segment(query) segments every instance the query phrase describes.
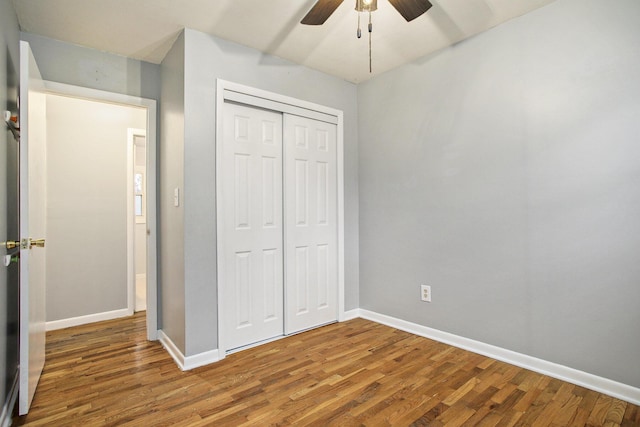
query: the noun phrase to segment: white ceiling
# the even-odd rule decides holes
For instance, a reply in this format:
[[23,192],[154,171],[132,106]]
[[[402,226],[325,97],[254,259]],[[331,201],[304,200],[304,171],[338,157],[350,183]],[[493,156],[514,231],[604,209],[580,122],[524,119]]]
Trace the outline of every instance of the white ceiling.
[[416,59],[552,2],[554,0],[431,0],[434,6],[425,14],[408,24],[386,0],[379,0],[377,11],[373,13],[373,74],[368,73],[368,43],[365,23],[362,39],[356,39],[357,13],[354,9],[355,0],[346,0],[322,26],[306,26],[298,23],[313,5],[314,0],[36,0],[13,0],[22,31],[159,64],[182,28],[187,27],[220,37],[356,83]]

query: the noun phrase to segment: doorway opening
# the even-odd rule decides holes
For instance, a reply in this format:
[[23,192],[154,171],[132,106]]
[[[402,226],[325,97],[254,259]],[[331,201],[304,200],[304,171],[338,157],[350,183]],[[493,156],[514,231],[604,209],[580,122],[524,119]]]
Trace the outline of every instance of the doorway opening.
[[149,340],[157,340],[156,207],[156,101],[51,82],[45,82],[47,94],[47,161],[48,165],[47,238],[47,331],[121,317],[146,310],[147,336]]
[[146,178],[147,174],[146,167],[147,163],[146,148],[146,129],[128,128],[127,147],[129,156],[128,163],[129,182],[134,184],[129,187],[130,191],[128,198],[133,207],[129,203],[128,216],[133,219],[133,236],[129,235],[129,241],[133,241],[133,250],[129,252],[129,256],[134,258],[133,262],[129,259],[129,265],[133,265],[134,271],[128,273],[134,278],[133,289],[128,290],[133,293],[133,312],[145,311],[147,306],[146,295],[146,277],[147,255],[146,241],[147,231],[147,198]]

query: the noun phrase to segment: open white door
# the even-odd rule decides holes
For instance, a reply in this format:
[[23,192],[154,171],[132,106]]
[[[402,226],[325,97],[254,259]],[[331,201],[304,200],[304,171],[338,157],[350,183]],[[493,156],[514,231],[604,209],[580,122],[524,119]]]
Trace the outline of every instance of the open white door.
[[21,130],[19,155],[20,159],[20,233],[21,240],[20,261],[20,324],[19,415],[28,413],[44,364],[45,356],[45,263],[44,240],[45,235],[46,179],[46,101],[43,81],[28,43],[20,41],[20,126]]

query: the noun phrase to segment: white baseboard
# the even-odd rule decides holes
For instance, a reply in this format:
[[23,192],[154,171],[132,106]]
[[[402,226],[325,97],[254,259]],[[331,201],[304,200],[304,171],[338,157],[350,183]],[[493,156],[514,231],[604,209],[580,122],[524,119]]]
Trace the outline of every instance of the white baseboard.
[[182,368],[184,364],[184,356],[182,353],[168,336],[164,332],[163,330],[157,330],[157,337],[160,342],[165,349],[171,356],[179,367],[183,370]]
[[130,311],[127,309],[120,309],[111,311],[64,319],[46,322],[46,331],[50,331],[97,322],[124,317],[131,315]]
[[359,309],[360,317],[420,336],[424,337],[473,352],[555,378],[575,384],[631,403],[640,406],[640,389],[632,386],[568,367],[534,357],[445,332],[364,309]]
[[0,415],[0,427],[10,427],[12,424],[12,419],[13,411],[18,395],[18,391],[19,375],[16,370],[13,383],[3,405],[2,412]]
[[157,335],[159,340],[163,346],[172,357],[180,369],[183,371],[194,369],[220,360],[218,349],[213,350],[195,355],[185,357],[179,349],[167,335],[162,330],[158,330]]
[[219,353],[218,349],[216,349],[194,355],[185,357],[184,367],[183,370],[190,370],[216,362],[220,361]]
[[339,320],[341,322],[351,320],[357,318],[362,317],[361,314],[360,309],[351,309],[353,310],[345,311],[344,313]]

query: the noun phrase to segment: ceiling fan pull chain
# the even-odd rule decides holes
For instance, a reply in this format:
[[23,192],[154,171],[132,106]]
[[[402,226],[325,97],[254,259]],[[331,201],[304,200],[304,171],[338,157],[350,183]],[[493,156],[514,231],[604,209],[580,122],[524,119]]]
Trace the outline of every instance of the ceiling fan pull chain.
[[360,12],[358,12],[358,20],[357,33],[357,37],[358,39],[361,38],[361,33],[360,16]]
[[372,28],[371,11],[369,11],[369,22],[368,26],[369,38],[369,65],[370,73],[372,73],[372,46],[371,48],[372,42]]

